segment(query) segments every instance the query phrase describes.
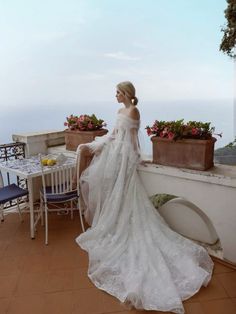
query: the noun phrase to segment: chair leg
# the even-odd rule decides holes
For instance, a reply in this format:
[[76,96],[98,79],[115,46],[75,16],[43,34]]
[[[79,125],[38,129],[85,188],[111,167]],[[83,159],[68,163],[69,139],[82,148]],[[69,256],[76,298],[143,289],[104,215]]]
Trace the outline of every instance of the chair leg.
[[19,199],[17,199],[17,205],[19,216],[22,223],[23,221],[21,210],[19,204]]
[[40,206],[40,210],[41,222],[41,226],[44,226],[44,216],[43,209],[43,205],[41,202]]
[[45,244],[48,245],[48,211],[47,204],[45,204]]
[[43,205],[43,200],[41,195],[40,198],[40,209],[39,207],[40,212],[41,224],[41,226],[44,226],[44,220]]
[[4,209],[4,206],[2,205],[0,205],[0,210],[1,222],[5,221],[4,220],[4,211],[3,213]]
[[71,220],[73,220],[73,201],[70,202],[71,206]]

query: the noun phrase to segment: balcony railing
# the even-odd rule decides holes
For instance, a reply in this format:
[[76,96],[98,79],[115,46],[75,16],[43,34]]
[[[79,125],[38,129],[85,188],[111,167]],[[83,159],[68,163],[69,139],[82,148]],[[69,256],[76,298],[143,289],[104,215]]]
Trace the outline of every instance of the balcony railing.
[[[11,160],[25,158],[25,143],[17,142],[15,143],[1,144],[0,147],[0,162],[9,161]],[[5,185],[12,184],[10,183],[15,183],[19,186],[23,188],[27,188],[27,181],[24,179],[20,179],[18,176],[14,177],[9,175],[9,173],[5,173],[7,174],[1,174],[1,175],[3,182],[1,182]],[[4,207],[7,208],[17,205],[15,201],[12,201],[7,203]]]
[[25,156],[25,143],[17,142],[15,143],[1,144],[0,147],[0,161],[5,161],[14,159],[18,159],[22,157],[24,158]]

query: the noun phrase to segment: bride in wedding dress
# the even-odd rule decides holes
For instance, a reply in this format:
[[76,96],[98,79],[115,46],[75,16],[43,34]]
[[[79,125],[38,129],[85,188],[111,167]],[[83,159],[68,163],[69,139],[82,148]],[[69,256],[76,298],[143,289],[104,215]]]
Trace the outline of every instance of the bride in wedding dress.
[[121,301],[138,309],[166,311],[171,311],[175,313],[185,313],[182,301],[189,298],[199,291],[202,285],[206,286],[211,279],[213,263],[205,249],[171,230],[150,201],[137,172],[137,167],[141,161],[138,138],[138,131],[140,123],[139,111],[136,106],[138,101],[135,95],[135,88],[131,82],[123,82],[117,85],[117,92],[116,96],[118,103],[123,103],[124,107],[119,110],[115,127],[112,134],[97,138],[94,142],[78,146],[78,153],[86,146],[95,155],[89,167],[82,174],[80,178],[81,193],[86,206],[85,216],[91,227],[77,237],[76,242],[89,254],[89,263],[88,276],[97,287],[116,297]]

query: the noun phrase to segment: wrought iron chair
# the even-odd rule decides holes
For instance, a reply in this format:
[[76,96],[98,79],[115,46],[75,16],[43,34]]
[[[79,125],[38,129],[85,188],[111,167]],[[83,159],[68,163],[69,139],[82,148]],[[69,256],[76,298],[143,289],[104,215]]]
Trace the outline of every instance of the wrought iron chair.
[[18,211],[21,221],[23,220],[21,210],[19,204],[19,199],[23,197],[28,195],[28,190],[22,188],[16,185],[15,183],[4,186],[1,171],[0,174],[0,211],[1,221],[4,221],[4,204],[8,203],[9,201],[16,200],[16,203]]
[[[45,244],[48,245],[48,212],[61,212],[59,211],[66,212],[64,210],[71,211],[71,219],[73,219],[73,210],[79,210],[81,225],[83,232],[85,231],[84,226],[83,220],[82,213],[78,205],[79,198],[78,189],[73,187],[73,176],[75,169],[75,165],[71,164],[58,166],[52,166],[50,173],[46,173],[44,167],[41,162],[42,176],[42,183],[43,185],[40,194],[40,203],[41,213],[43,216],[43,211],[44,209],[45,223]],[[63,204],[65,206],[58,206]],[[69,207],[67,206],[69,202]]]

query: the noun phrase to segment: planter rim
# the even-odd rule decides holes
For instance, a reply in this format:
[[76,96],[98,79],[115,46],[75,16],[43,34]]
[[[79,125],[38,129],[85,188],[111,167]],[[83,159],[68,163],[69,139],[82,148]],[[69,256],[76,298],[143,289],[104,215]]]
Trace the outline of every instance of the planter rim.
[[169,142],[170,143],[191,143],[200,144],[210,142],[215,142],[218,140],[214,137],[213,137],[210,139],[183,139],[171,140],[167,138],[163,138],[156,136],[152,136],[151,139],[151,141]]
[[73,133],[78,133],[91,134],[93,132],[99,132],[103,131],[101,132],[107,131],[108,133],[108,130],[103,128],[99,128],[101,129],[90,130],[86,130],[86,131],[76,129],[74,130],[69,129],[65,129],[65,132],[68,133],[75,132]]

